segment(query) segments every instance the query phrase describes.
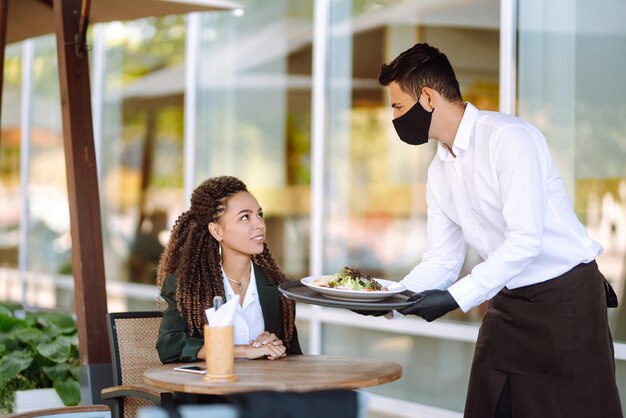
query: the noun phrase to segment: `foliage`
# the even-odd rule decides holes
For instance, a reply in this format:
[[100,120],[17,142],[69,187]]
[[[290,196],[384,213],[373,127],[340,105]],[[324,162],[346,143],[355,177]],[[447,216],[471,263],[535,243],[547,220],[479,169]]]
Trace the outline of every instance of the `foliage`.
[[108,54],[120,59],[121,69],[121,85],[127,85],[143,77],[152,72],[160,69],[182,64],[185,56],[186,20],[185,15],[172,15],[159,18],[152,17],[122,23],[120,28],[124,35],[121,39],[108,42]]
[[9,305],[0,303],[0,415],[11,413],[14,406],[14,393],[19,390],[42,388],[54,388],[65,405],[77,405],[80,400],[78,345],[76,322],[70,315],[56,312],[32,312],[24,311],[22,306],[17,304]]

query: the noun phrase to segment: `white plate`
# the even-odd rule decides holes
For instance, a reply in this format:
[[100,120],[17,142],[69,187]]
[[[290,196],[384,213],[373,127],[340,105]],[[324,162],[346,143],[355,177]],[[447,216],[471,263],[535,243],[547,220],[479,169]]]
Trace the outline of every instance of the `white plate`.
[[[356,291],[324,287],[314,284],[314,280],[319,280],[320,276],[312,276],[301,279],[302,284],[322,294],[325,296],[333,299],[349,301],[379,301],[406,290],[406,286],[393,281],[379,279],[375,279],[381,286],[385,287],[389,290],[383,291]],[[332,277],[330,276],[321,276],[322,277]]]

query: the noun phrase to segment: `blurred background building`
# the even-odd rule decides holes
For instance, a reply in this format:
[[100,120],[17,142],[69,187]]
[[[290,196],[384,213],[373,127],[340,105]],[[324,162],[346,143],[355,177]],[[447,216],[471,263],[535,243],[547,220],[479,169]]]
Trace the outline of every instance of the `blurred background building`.
[[[626,396],[626,218],[626,31],[626,5],[622,0],[588,1],[442,0],[240,0],[245,9],[227,13],[205,13],[93,25],[89,33],[94,125],[99,175],[109,311],[156,309],[158,290],[154,284],[156,263],[174,221],[186,205],[192,189],[207,177],[226,174],[241,177],[258,198],[267,217],[269,245],[289,278],[334,272],[346,265],[358,267],[377,277],[399,281],[419,260],[425,246],[425,171],[435,152],[436,143],[413,148],[396,139],[386,92],[377,83],[378,68],[417,42],[429,42],[446,53],[457,72],[464,98],[483,109],[504,111],[526,117],[543,131],[571,194],[578,216],[605,250],[597,261],[623,303],[609,313],[615,344],[620,392]],[[0,302],[19,301],[29,306],[73,310],[71,250],[55,38],[49,35],[10,45],[6,52],[0,140]],[[403,379],[370,390],[372,414],[393,411],[397,417],[461,417],[474,345],[484,305],[466,314],[455,312],[431,324],[412,317],[398,321],[364,317],[345,311],[298,304],[298,326],[306,353],[390,359],[403,365]],[[464,272],[480,260],[469,252]]]

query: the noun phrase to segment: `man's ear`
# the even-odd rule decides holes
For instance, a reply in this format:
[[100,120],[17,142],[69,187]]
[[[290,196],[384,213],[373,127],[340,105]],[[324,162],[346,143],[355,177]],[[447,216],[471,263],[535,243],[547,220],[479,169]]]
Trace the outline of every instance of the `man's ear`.
[[208,224],[208,228],[210,233],[218,242],[222,240],[222,234],[221,227],[218,223],[212,222]]
[[437,96],[436,91],[429,87],[423,87],[421,93],[420,102],[425,109],[430,112],[436,107]]

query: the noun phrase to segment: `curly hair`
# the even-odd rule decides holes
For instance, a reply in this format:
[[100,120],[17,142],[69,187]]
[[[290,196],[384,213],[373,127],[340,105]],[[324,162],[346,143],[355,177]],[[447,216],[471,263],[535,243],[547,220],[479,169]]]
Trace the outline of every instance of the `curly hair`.
[[[214,296],[226,297],[223,284],[219,251],[219,243],[211,235],[208,228],[209,223],[218,221],[225,212],[228,198],[239,192],[248,192],[246,185],[235,177],[223,176],[207,179],[193,191],[190,209],[182,213],[174,224],[169,241],[160,259],[157,271],[157,285],[162,286],[167,275],[174,274],[177,281],[176,299],[178,311],[185,321],[189,333],[193,336],[202,336],[203,328],[207,321],[203,310],[211,307]],[[277,285],[287,280],[275,261],[265,243],[262,253],[251,256],[252,260],[263,272],[270,283]],[[288,347],[293,337],[295,316],[294,302],[280,295],[282,327],[284,344]]]

